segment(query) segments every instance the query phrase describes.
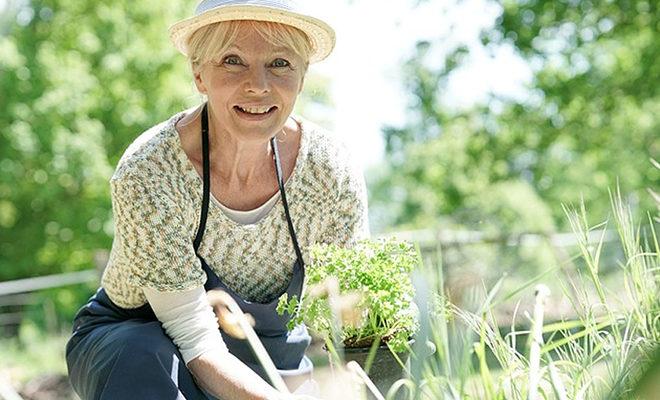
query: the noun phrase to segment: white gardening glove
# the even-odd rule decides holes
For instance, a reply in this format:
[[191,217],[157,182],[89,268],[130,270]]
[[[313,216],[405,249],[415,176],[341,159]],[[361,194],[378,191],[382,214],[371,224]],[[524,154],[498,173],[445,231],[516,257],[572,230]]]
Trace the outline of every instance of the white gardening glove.
[[320,389],[318,383],[313,379],[308,379],[301,384],[292,394],[299,395],[318,396],[320,393]]
[[320,390],[317,382],[313,379],[309,379],[304,382],[291,394],[286,396],[286,400],[320,400],[319,395]]

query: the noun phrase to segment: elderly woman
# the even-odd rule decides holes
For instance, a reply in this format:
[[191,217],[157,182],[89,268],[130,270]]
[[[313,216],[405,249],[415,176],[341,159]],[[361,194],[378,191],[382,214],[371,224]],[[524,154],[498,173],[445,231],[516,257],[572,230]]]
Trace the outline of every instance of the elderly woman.
[[208,100],[198,107],[178,114],[143,133],[124,153],[111,180],[115,235],[110,258],[99,290],[75,317],[73,333],[66,350],[71,383],[82,399],[280,399],[282,395],[266,382],[265,375],[245,341],[235,339],[220,330],[205,292],[220,287],[255,319],[255,330],[283,376],[307,374],[313,368],[305,353],[311,339],[303,325],[287,332],[288,315],[279,316],[274,309],[281,294],[301,295],[309,245],[320,242],[349,245],[368,234],[366,191],[362,175],[350,162],[346,150],[332,135],[291,113],[303,85],[308,64],[326,58],[334,44],[334,33],[326,23],[299,12],[290,1],[205,0],[198,6],[195,17],[176,23],[169,31],[175,45],[189,59],[197,88]]

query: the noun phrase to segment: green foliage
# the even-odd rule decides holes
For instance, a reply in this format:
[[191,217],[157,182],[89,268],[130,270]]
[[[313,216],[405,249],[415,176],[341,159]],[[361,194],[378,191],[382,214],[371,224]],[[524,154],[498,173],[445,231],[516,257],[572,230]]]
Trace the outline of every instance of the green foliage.
[[[311,264],[306,267],[306,285],[308,289],[301,302],[297,297],[290,299],[283,295],[278,305],[278,313],[283,314],[285,310],[294,316],[288,328],[303,322],[314,332],[326,338],[332,338],[335,319],[341,318],[344,323],[339,336],[345,345],[356,347],[367,347],[377,340],[388,343],[394,351],[402,351],[418,327],[413,303],[414,289],[409,275],[420,262],[417,252],[410,243],[391,240],[364,240],[357,243],[354,247],[346,248],[334,245],[318,244],[311,249]],[[345,304],[341,307],[336,306],[342,302],[342,297],[357,294],[358,301],[354,304]],[[364,317],[349,321],[339,315],[357,311]],[[332,286],[332,279],[336,279],[339,288],[336,294]]]
[[169,44],[166,33],[168,24],[185,15],[192,6],[193,0],[164,6],[158,1],[121,1],[110,4],[99,1],[74,2],[58,0],[35,0],[21,4],[0,42],[0,121],[0,280],[90,268],[95,249],[109,249],[113,232],[108,180],[116,162],[127,145],[143,130],[184,107],[192,92],[188,83],[185,61]]
[[[660,31],[656,27],[660,16],[656,2],[646,1],[507,1],[500,3],[502,13],[493,26],[482,33],[482,41],[487,51],[512,44],[518,53],[533,69],[534,77],[526,99],[518,101],[491,95],[487,105],[477,105],[466,111],[449,108],[444,93],[451,75],[469,59],[470,49],[460,46],[452,50],[441,68],[429,66],[445,41],[419,43],[415,55],[404,64],[405,84],[412,96],[408,120],[403,127],[388,127],[384,130],[388,155],[386,168],[380,167],[370,184],[371,206],[377,218],[377,230],[434,226],[442,222],[441,217],[446,216],[472,228],[481,229],[480,222],[485,218],[501,230],[569,229],[560,204],[584,202],[593,215],[604,220],[608,214],[607,189],[619,181],[623,192],[630,193],[635,215],[641,217],[654,206],[644,191],[657,184],[660,175],[647,160],[659,154],[660,107],[659,80]],[[504,188],[512,182],[511,197],[489,198],[494,187]],[[519,200],[511,201],[524,183],[529,187]],[[511,227],[512,216],[519,213],[521,218]],[[476,210],[480,210],[478,218],[468,218]],[[525,216],[542,215],[538,221]],[[523,203],[533,194],[532,203]]]

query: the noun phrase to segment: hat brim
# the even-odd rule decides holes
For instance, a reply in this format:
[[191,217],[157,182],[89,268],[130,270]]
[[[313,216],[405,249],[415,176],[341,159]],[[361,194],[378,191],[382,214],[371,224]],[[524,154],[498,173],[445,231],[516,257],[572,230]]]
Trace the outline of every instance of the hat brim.
[[176,48],[183,54],[188,56],[188,39],[198,29],[209,24],[226,21],[239,20],[251,20],[280,23],[292,26],[304,32],[309,38],[312,48],[309,63],[317,62],[326,58],[333,50],[335,43],[335,32],[328,24],[316,18],[289,11],[264,6],[246,5],[232,5],[215,8],[193,17],[177,22],[169,28],[170,39]]

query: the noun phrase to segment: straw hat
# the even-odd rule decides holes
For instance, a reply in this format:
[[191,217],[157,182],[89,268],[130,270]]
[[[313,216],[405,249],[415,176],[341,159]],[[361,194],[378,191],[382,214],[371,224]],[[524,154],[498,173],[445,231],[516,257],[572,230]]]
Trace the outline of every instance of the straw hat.
[[188,41],[191,35],[198,29],[206,25],[218,22],[236,20],[252,20],[282,23],[297,28],[306,34],[310,40],[312,47],[312,51],[310,55],[310,63],[321,61],[329,55],[334,47],[335,41],[335,32],[328,24],[303,12],[300,6],[291,0],[202,0],[195,10],[195,16],[178,22],[169,28],[170,38],[177,49],[186,56],[188,52]]

